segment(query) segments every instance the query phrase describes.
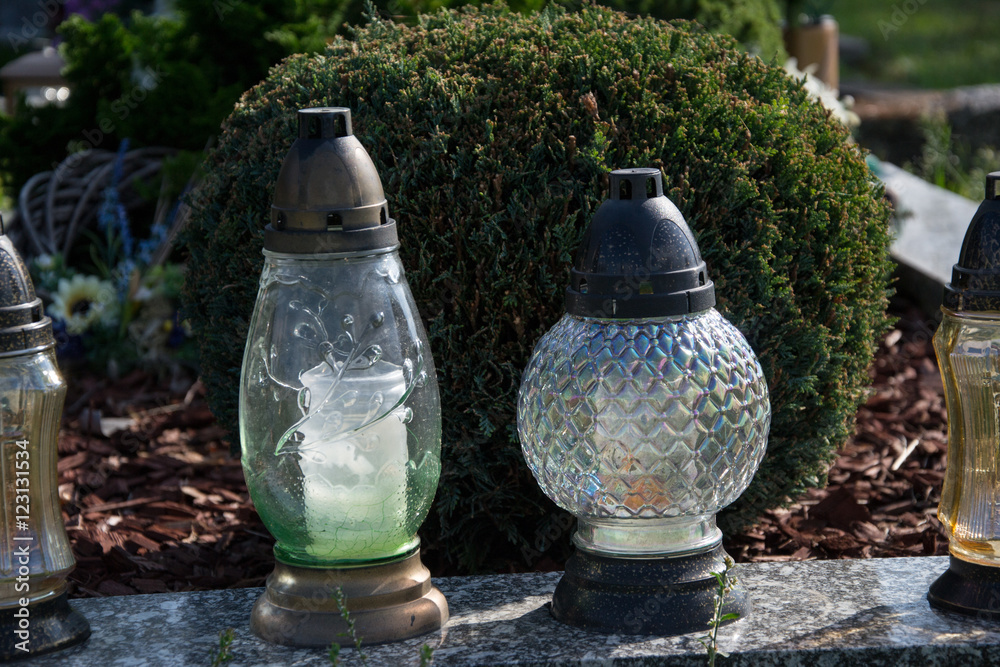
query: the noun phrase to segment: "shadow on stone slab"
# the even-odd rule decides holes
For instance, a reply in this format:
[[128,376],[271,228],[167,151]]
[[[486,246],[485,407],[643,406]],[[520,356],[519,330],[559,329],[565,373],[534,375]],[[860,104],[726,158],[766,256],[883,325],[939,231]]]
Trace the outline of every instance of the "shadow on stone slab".
[[499,600],[505,605],[531,604],[529,600],[538,598],[543,601],[550,601],[560,576],[560,572],[518,574],[519,582],[517,589],[521,594],[513,594],[509,576],[499,575],[472,577],[432,578],[432,580],[444,594],[452,608],[461,609],[463,614],[473,613],[495,609]]
[[[842,648],[846,646],[862,649],[870,647],[883,647],[888,644],[902,647],[932,645],[946,640],[953,644],[959,642],[973,644],[982,639],[989,633],[995,633],[998,625],[996,621],[981,620],[947,612],[928,613],[929,605],[924,601],[907,604],[888,606],[883,605],[864,610],[824,628],[783,640],[782,645],[786,648],[793,645],[800,649]],[[776,645],[765,649],[780,648]]]

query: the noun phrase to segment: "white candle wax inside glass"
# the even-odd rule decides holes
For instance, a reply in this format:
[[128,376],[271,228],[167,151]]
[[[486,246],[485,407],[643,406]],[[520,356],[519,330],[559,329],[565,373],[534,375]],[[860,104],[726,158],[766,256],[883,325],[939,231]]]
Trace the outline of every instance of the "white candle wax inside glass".
[[372,369],[380,372],[359,374],[350,370],[345,372],[325,362],[301,374],[300,379],[305,390],[302,407],[304,418],[297,428],[299,464],[303,478],[304,513],[307,532],[312,541],[305,549],[312,556],[341,559],[362,558],[384,545],[388,547],[410,542],[413,536],[399,535],[404,528],[407,511],[406,486],[408,409],[401,405],[406,385],[402,369],[381,362]]

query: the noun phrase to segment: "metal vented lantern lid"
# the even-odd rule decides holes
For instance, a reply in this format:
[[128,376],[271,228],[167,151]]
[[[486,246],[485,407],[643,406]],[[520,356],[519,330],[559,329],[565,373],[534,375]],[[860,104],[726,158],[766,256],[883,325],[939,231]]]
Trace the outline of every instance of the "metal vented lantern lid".
[[35,352],[55,346],[51,320],[45,313],[41,299],[37,297],[28,270],[10,238],[3,233],[0,237],[0,357]]
[[298,111],[298,137],[285,157],[276,182],[270,222],[265,229],[264,248],[275,252],[305,254],[378,251],[392,249],[399,245],[395,222],[391,219],[379,175],[368,153],[353,134],[350,109],[341,107],[302,109]]
[[661,172],[654,168],[612,170],[610,177],[610,198],[600,206],[588,228],[571,272],[571,284],[567,291],[567,313],[577,316],[622,319],[677,316],[708,309],[716,305],[714,284],[709,278],[696,241],[680,211],[663,193]]
[[964,239],[958,262],[953,267],[952,281],[945,286],[943,306],[953,311],[973,312],[1000,311],[1000,196],[997,186],[1000,181],[1000,171],[987,174],[985,198],[970,223]]

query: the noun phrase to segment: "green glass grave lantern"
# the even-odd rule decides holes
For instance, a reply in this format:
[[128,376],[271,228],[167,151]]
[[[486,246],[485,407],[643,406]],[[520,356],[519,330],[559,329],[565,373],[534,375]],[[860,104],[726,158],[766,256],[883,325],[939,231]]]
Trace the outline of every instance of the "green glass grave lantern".
[[68,604],[66,578],[75,563],[61,514],[57,490],[57,441],[66,388],[56,363],[52,327],[23,262],[8,236],[0,234],[0,531],[0,662],[66,648],[85,640],[91,634],[88,622]]
[[380,178],[367,152],[352,133],[350,110],[342,107],[299,110],[299,135],[283,162],[263,243],[265,260],[242,367],[239,408],[242,461],[250,495],[265,525],[275,537],[276,567],[252,613],[252,629],[266,641],[303,646],[328,646],[347,630],[337,598],[343,594],[358,637],[369,644],[412,637],[439,628],[448,618],[447,603],[420,562],[417,530],[427,515],[439,478],[441,425],[439,396],[428,342],[399,260],[396,222],[390,217]]
[[[715,291],[695,240],[681,213],[664,194],[658,169],[623,169],[610,173],[611,198],[602,204],[588,228],[572,270],[565,316],[537,343],[521,382],[518,407],[518,429],[525,459],[546,496],[578,518],[574,553],[555,592],[551,612],[561,622],[597,631],[636,634],[679,634],[705,630],[714,612],[716,574],[724,569],[724,553],[714,515],[745,491],[764,454],[770,421],[769,391],[760,365],[744,336],[715,309]],[[724,614],[748,615],[750,607],[745,590],[737,586],[726,598]]]

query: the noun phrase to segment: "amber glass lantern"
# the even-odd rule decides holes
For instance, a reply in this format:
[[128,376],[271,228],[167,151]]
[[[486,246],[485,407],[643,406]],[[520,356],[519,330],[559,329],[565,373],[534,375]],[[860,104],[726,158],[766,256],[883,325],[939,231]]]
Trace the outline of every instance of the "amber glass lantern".
[[1000,619],[1000,417],[1000,226],[1000,171],[987,175],[985,198],[968,227],[951,282],[944,288],[943,317],[933,341],[943,380],[948,414],[948,434],[947,466],[938,513],[949,540],[950,562],[948,570],[932,584],[927,597],[933,606],[955,612]]

